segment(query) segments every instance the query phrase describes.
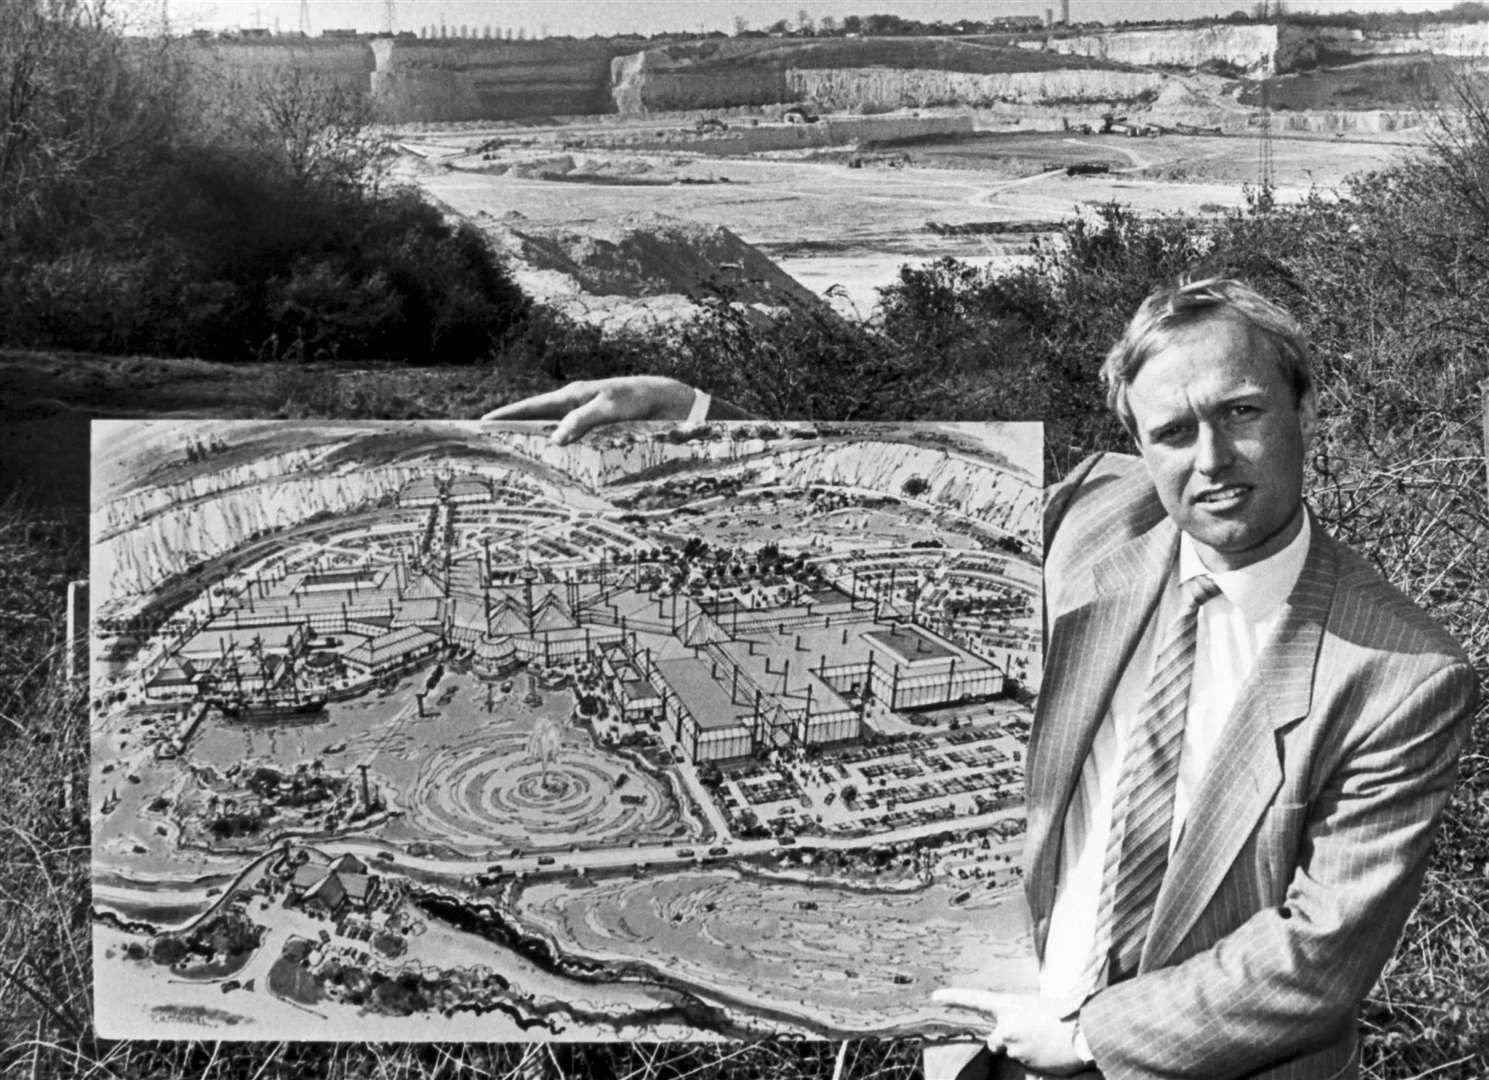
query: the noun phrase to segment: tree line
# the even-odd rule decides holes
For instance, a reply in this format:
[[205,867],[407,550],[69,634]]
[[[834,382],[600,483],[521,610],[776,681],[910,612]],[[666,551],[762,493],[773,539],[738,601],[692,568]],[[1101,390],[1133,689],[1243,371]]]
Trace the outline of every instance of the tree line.
[[474,227],[451,222],[415,194],[385,184],[388,150],[376,135],[368,96],[294,67],[258,75],[189,64],[170,41],[126,38],[105,7],[90,0],[37,0],[0,8],[0,189],[0,344],[230,360],[385,359],[424,364],[484,357],[524,314],[527,302]]

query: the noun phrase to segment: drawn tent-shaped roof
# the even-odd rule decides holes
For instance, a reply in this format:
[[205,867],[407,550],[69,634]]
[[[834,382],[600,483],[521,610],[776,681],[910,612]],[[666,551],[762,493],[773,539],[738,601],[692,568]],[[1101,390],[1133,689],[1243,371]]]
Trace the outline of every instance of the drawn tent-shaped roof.
[[452,605],[451,622],[454,627],[476,632],[481,635],[487,631],[488,622],[480,601],[477,597],[473,602],[462,602]]
[[684,624],[682,637],[685,644],[689,646],[702,646],[713,643],[721,643],[730,640],[723,628],[710,616],[693,604],[689,604]]
[[322,880],[326,873],[326,867],[320,864],[306,863],[297,867],[291,880],[291,888],[298,892],[303,892],[311,888]]
[[552,587],[534,596],[532,616],[529,622],[525,598],[519,594],[507,593],[498,600],[493,597],[493,606],[487,623],[490,634],[523,635],[537,632],[571,629],[577,625],[568,606]]
[[198,680],[199,675],[196,665],[187,657],[176,657],[166,663],[149,681],[149,686],[158,687],[192,684]]
[[348,900],[360,906],[366,904],[372,891],[374,880],[369,874],[343,871],[332,875],[339,880],[344,894]]
[[368,870],[367,864],[352,853],[348,852],[336,858],[330,865],[330,869],[343,873],[366,874]]
[[488,620],[488,632],[493,635],[525,635],[529,629],[524,605],[513,597],[509,595],[503,597],[498,604],[494,605]]
[[321,881],[305,893],[305,903],[314,901],[323,905],[327,910],[336,911],[347,899],[347,890],[341,875],[335,872],[324,873]]
[[319,882],[329,870],[330,864],[324,855],[313,849],[304,849],[305,860],[296,867],[291,882],[292,888],[298,891],[308,890]]
[[576,625],[567,605],[553,592],[549,592],[534,602],[533,631],[569,629]]

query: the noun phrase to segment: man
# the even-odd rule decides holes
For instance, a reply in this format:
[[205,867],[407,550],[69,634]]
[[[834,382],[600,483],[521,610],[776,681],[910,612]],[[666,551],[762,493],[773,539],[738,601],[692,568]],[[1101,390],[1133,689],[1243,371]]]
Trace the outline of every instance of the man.
[[[994,1075],[1099,1073],[1116,1078],[1319,1080],[1358,1075],[1357,1008],[1391,953],[1415,899],[1475,701],[1476,683],[1467,659],[1437,626],[1312,520],[1302,498],[1304,464],[1318,420],[1306,345],[1288,314],[1237,282],[1213,279],[1159,290],[1144,303],[1102,368],[1110,403],[1135,441],[1141,459],[1098,454],[1049,493],[1046,516],[1046,670],[1027,758],[1028,828],[1025,881],[1041,968],[1040,995],[948,990],[939,999],[987,1015]],[[573,387],[492,414],[517,419],[560,406],[574,438],[588,417],[611,417],[642,402],[676,418],[697,403],[674,384],[619,381]]]

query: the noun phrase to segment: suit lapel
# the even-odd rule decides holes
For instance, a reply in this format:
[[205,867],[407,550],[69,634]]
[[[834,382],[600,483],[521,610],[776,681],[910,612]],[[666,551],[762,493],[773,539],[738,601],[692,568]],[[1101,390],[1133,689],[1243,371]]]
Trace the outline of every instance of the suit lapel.
[[1044,665],[1049,676],[1044,681],[1026,767],[1029,844],[1029,901],[1035,921],[1037,950],[1042,954],[1048,915],[1053,904],[1064,818],[1097,730],[1108,709],[1114,689],[1133,652],[1167,580],[1177,547],[1178,533],[1166,519],[1147,532],[1124,543],[1092,566],[1089,600],[1054,618]]
[[1143,969],[1165,965],[1205,910],[1281,785],[1284,776],[1279,732],[1308,714],[1312,696],[1316,661],[1337,578],[1337,557],[1329,540],[1315,524],[1309,554],[1287,604],[1274,639],[1265,647],[1230,716],[1192,803],[1184,830],[1160,892],[1142,962]]

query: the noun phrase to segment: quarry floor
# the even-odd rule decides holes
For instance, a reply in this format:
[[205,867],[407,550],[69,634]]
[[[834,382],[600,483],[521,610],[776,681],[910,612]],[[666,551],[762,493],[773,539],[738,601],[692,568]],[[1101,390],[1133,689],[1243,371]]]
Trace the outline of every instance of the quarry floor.
[[[482,130],[428,129],[401,138],[425,157],[405,156],[400,172],[455,212],[500,233],[503,225],[607,231],[619,224],[644,225],[654,215],[727,228],[774,259],[786,272],[848,314],[869,315],[879,288],[894,282],[900,268],[950,256],[972,263],[1006,266],[1028,257],[1030,229],[1070,219],[1114,200],[1141,213],[1214,212],[1244,205],[1246,187],[1258,183],[1262,145],[1254,135],[1128,137],[1057,132],[981,132],[857,150],[840,148],[727,157],[699,139],[695,149],[669,131],[667,145],[637,146],[635,121],[605,125],[589,120],[581,124]],[[1312,188],[1333,191],[1349,176],[1385,166],[1421,148],[1420,138],[1393,134],[1368,136],[1273,135],[1273,183],[1280,202],[1301,198]],[[1063,167],[1077,162],[1106,164],[1107,174],[1068,176]],[[975,227],[958,235],[933,231],[928,224]],[[540,175],[555,166],[563,179]]]

